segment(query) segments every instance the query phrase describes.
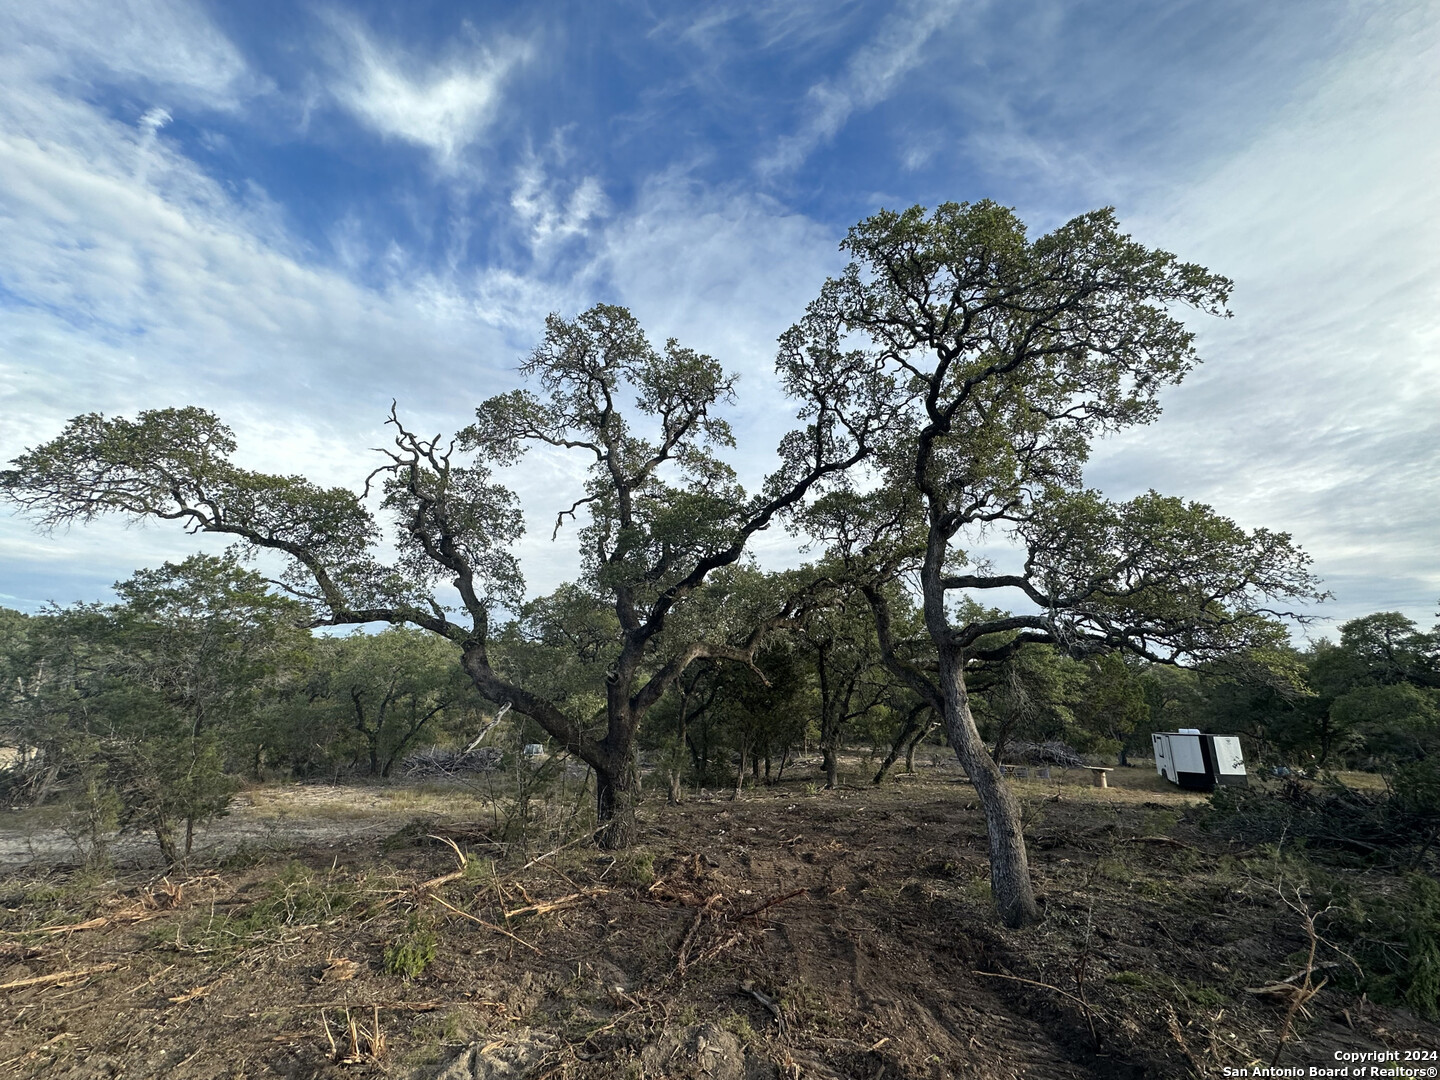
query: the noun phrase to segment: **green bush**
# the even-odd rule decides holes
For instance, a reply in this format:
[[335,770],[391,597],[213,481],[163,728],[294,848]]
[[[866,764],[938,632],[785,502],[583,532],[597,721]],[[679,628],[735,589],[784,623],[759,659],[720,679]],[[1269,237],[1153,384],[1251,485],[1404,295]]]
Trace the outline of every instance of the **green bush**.
[[1289,780],[1277,790],[1218,787],[1211,796],[1209,806],[1199,817],[1200,826],[1226,837],[1253,844],[1282,841],[1297,844],[1328,861],[1355,864],[1373,864],[1412,867],[1434,838],[1440,818],[1428,809],[1416,809],[1422,794],[1367,792],[1350,788],[1331,775],[1318,782]]
[[433,931],[412,919],[405,930],[385,947],[382,958],[382,969],[388,974],[410,979],[418,978],[434,960],[437,954],[437,938]]
[[1349,897],[1336,926],[1364,973],[1357,989],[1364,989],[1372,999],[1385,1004],[1403,1004],[1428,1019],[1440,1018],[1440,885],[1425,874],[1409,873],[1395,880],[1393,888],[1368,890],[1362,895]]

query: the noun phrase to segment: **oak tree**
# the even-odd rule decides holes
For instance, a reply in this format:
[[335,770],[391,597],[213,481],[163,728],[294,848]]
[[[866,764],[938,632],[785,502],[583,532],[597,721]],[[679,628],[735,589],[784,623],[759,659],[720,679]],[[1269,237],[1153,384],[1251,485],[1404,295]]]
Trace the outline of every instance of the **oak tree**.
[[[866,355],[891,377],[895,418],[878,450],[875,483],[834,504],[827,536],[855,566],[917,573],[931,656],[896,638],[883,589],[868,590],[886,660],[941,715],[951,744],[976,788],[987,817],[993,894],[1004,922],[1016,927],[1037,919],[1017,802],[981,741],[970,706],[967,665],[1033,643],[1055,643],[1075,655],[1119,649],[1160,660],[1211,657],[1274,638],[1271,601],[1314,596],[1306,558],[1283,533],[1243,529],[1206,507],[1151,492],[1120,503],[1084,486],[1082,468],[1095,439],[1157,417],[1159,390],[1180,380],[1197,361],[1191,334],[1174,314],[1178,306],[1223,315],[1231,282],[1124,236],[1109,209],[1085,214],[1032,241],[1015,213],[990,201],[877,214],[852,228],[842,246],[852,258],[844,273],[829,280],[781,345],[793,365],[819,355]],[[989,619],[957,616],[956,596],[1006,596],[1022,607]],[[1003,570],[972,553],[997,533],[1015,545],[1015,568]]]
[[[828,353],[781,372],[782,387],[801,402],[802,425],[781,440],[779,466],[755,495],[743,490],[721,455],[734,441],[718,410],[732,397],[734,381],[714,359],[670,341],[656,350],[626,309],[601,304],[572,319],[550,316],[541,343],[519,369],[537,388],[497,396],[479,405],[475,422],[451,441],[411,431],[392,408],[393,446],[371,480],[378,480],[400,557],[387,563],[380,554],[385,531],[360,490],[320,487],[301,477],[258,473],[234,463],[235,437],[217,416],[196,407],[147,410],[133,420],[91,414],[75,418],[55,440],[22,454],[0,477],[0,492],[51,528],[108,514],[175,521],[191,531],[231,535],[252,552],[264,549],[286,557],[279,584],[310,607],[310,626],[406,622],[454,642],[463,669],[482,695],[532,719],[596,771],[600,843],[612,847],[627,844],[633,821],[633,743],[644,715],[692,662],[707,657],[748,663],[768,627],[757,624],[744,640],[670,640],[668,624],[713,573],[740,560],[750,539],[823,479],[862,461],[884,420],[883,378],[861,354]],[[521,604],[525,584],[510,546],[524,525],[517,499],[492,473],[538,443],[573,451],[589,464],[585,493],[557,517],[557,526],[579,516],[585,590],[603,598],[615,617],[600,715],[578,715],[509,675],[491,653],[496,631]]]

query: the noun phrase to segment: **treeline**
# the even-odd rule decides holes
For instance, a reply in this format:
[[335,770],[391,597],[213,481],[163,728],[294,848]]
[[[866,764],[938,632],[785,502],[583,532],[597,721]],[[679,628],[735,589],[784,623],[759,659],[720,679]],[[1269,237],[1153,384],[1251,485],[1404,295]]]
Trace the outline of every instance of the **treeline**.
[[233,558],[198,555],[157,570],[143,570],[116,586],[119,603],[78,605],[30,616],[0,608],[0,667],[6,690],[0,701],[0,741],[11,753],[2,788],[8,804],[42,804],[61,797],[75,808],[90,848],[120,827],[151,831],[169,862],[189,852],[196,824],[224,810],[242,778],[352,774],[389,776],[407,752],[478,728],[484,705],[455,664],[451,645],[418,631],[398,626],[378,635],[315,636],[303,627],[303,610]]
[[[221,812],[245,778],[391,777],[408,757],[430,747],[460,750],[484,732],[503,704],[483,699],[457,662],[454,644],[411,627],[327,637],[304,629],[305,609],[234,558],[197,555],[117,583],[118,603],[81,605],[30,616],[0,608],[0,743],[9,749],[2,790],[9,805],[70,804],[80,836],[93,849],[118,828],[149,831],[170,862],[189,853],[197,824]],[[1051,644],[1016,644],[1013,632],[978,641],[968,677],[976,720],[996,762],[1014,759],[1035,744],[1057,742],[1093,758],[1149,758],[1151,731],[1190,727],[1243,735],[1253,764],[1297,772],[1340,767],[1376,770],[1410,803],[1434,813],[1440,802],[1440,629],[1426,634],[1397,612],[1347,622],[1338,638],[1301,651],[1277,645],[1191,668],[1156,664],[1115,652],[1075,659]],[[768,598],[810,587],[815,599],[767,634],[749,663],[707,657],[692,663],[658,703],[636,747],[676,800],[692,785],[720,787],[777,781],[801,754],[817,756],[826,787],[841,782],[841,751],[859,751],[866,770],[851,781],[879,780],[900,761],[909,769],[918,746],[946,742],[935,712],[885,662],[872,613],[814,568],[778,575],[743,566],[720,575],[708,588],[701,617],[747,639]],[[614,661],[615,613],[602,596],[569,584],[524,606],[495,642],[493,662],[512,680],[540,688],[583,728],[604,728],[606,675]],[[925,633],[913,598],[897,587],[887,598],[891,636],[907,642],[921,664]],[[512,714],[487,739],[514,747],[548,739],[535,722]]]

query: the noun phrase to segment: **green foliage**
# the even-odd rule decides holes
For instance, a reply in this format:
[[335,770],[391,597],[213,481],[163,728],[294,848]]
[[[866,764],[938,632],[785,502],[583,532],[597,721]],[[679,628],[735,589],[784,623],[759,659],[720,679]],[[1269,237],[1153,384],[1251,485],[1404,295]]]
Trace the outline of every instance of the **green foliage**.
[[[1356,987],[1382,1003],[1403,1004],[1430,1020],[1440,1016],[1440,884],[1426,874],[1408,873],[1384,888],[1351,891],[1341,882],[1336,893],[1343,903],[1333,931],[1346,945],[1363,970]],[[1353,982],[1355,977],[1348,971],[1343,976]]]
[[293,628],[301,606],[271,593],[262,577],[239,566],[234,557],[199,556],[137,573],[115,587],[124,603],[53,610],[23,623],[24,634],[7,633],[4,664],[17,673],[0,717],[6,741],[24,749],[20,765],[41,779],[31,785],[41,800],[55,784],[71,788],[93,848],[111,815],[105,807],[119,800],[118,822],[128,828],[152,831],[167,862],[187,855],[195,825],[225,811],[236,783],[227,766],[227,755],[243,751],[259,704],[274,689],[278,672],[303,650],[307,639]]
[[438,951],[437,938],[433,930],[413,917],[405,929],[385,946],[382,957],[382,969],[385,973],[407,979],[418,978],[435,959]]
[[[367,897],[356,880],[337,870],[316,871],[299,862],[290,862],[264,883],[259,897],[250,905],[222,916],[209,917],[193,924],[190,932],[196,943],[209,948],[233,948],[257,941],[272,940],[283,931],[328,923],[364,908]],[[174,940],[177,931],[171,928],[156,930],[156,939],[159,944]]]
[[655,858],[653,853],[635,848],[617,855],[611,874],[618,885],[635,888],[643,888],[652,884],[655,880],[654,864]]
[[77,779],[77,791],[71,801],[71,807],[62,828],[75,845],[86,869],[99,869],[108,863],[108,844],[119,827],[124,806],[120,795],[108,781],[103,763],[96,761],[86,761]]
[[[371,776],[389,777],[397,764],[413,749],[451,737],[463,738],[480,728],[483,703],[457,662],[459,650],[447,640],[409,627],[395,626],[376,634],[357,631],[348,636],[316,639],[311,646],[312,659],[304,687],[304,705],[289,716],[285,734],[324,747],[329,765],[362,765]],[[279,758],[286,756],[281,742]]]

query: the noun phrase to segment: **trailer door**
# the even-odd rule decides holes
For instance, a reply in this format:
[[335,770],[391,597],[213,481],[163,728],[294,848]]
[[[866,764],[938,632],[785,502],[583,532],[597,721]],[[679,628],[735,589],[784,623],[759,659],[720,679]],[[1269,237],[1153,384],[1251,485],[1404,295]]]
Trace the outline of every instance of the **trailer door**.
[[1152,737],[1157,773],[1164,776],[1172,782],[1178,782],[1171,747],[1171,736],[1167,733],[1153,733]]

